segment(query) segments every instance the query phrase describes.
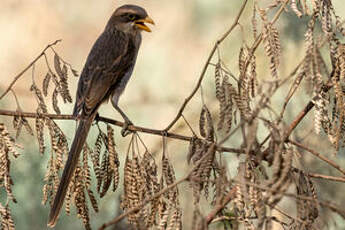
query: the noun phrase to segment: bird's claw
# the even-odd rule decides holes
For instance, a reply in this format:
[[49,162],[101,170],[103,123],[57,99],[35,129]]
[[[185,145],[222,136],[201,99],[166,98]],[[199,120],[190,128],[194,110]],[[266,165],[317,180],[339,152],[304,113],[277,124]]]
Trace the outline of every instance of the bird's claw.
[[98,127],[98,123],[100,120],[100,116],[98,112],[97,112],[95,116],[94,121],[95,123],[92,125],[97,125]]
[[95,119],[94,119],[97,123],[100,119],[100,116],[98,112],[97,112],[95,116]]
[[124,137],[131,133],[133,131],[128,130],[128,128],[130,125],[134,125],[133,124],[131,121],[127,120],[126,120],[123,125],[121,132],[121,135]]

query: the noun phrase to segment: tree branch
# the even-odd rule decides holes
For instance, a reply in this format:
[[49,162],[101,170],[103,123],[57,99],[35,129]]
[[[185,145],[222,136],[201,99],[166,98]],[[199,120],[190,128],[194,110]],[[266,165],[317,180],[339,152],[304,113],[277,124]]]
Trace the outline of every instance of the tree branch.
[[321,179],[332,181],[345,183],[345,177],[337,177],[333,176],[325,175],[314,173],[307,173],[306,175],[312,178]]
[[[285,134],[284,140],[287,141],[292,132],[303,119],[315,105],[314,101],[315,101],[316,96],[311,100],[310,100],[308,104],[305,107],[297,116],[291,123],[287,130],[287,131]],[[332,87],[331,81],[329,79],[329,82],[327,84],[323,85],[321,90],[325,93],[327,93]],[[333,77],[334,71],[333,69],[333,71],[331,74],[330,79]]]
[[[20,116],[29,118],[46,117],[57,120],[76,120],[80,119],[79,115],[77,118],[72,115],[62,114],[42,114],[44,113],[39,114],[31,112],[13,111],[0,109],[0,115],[9,116]],[[186,141],[190,142],[193,138],[197,138],[201,140],[206,140],[196,137],[186,136],[170,132],[143,127],[131,125],[128,128],[129,131],[146,133],[154,135],[162,136],[166,136],[170,138]],[[97,120],[114,125],[119,127],[123,127],[123,122],[112,119],[105,117],[100,116]],[[216,146],[217,151],[222,152],[230,152],[239,154],[244,152],[243,150],[234,148],[224,147],[220,145]]]

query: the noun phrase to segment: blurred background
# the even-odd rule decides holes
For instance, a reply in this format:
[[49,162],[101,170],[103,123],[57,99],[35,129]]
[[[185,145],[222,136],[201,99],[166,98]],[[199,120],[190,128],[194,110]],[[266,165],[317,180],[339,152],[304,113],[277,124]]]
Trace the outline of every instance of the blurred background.
[[[80,73],[92,45],[102,31],[108,19],[116,8],[123,4],[137,4],[145,8],[156,24],[152,29],[153,33],[143,33],[143,41],[132,78],[120,101],[120,106],[136,125],[158,129],[165,128],[174,117],[183,100],[193,89],[215,41],[225,32],[237,14],[242,1],[216,0],[177,0],[171,1],[165,0],[155,1],[143,0],[139,1],[107,0],[95,1],[87,0],[61,1],[45,0],[0,0],[0,67],[1,71],[0,84],[0,94],[4,91],[17,73],[26,67],[42,50],[46,45],[58,39],[63,40],[54,48],[64,60],[71,64]],[[49,206],[41,206],[43,179],[49,152],[49,148],[43,157],[39,154],[36,139],[23,132],[18,141],[25,149],[19,151],[23,154],[14,163],[11,170],[14,181],[14,194],[19,202],[11,205],[12,213],[17,229],[45,229]],[[282,76],[286,76],[304,55],[303,42],[306,25],[302,26],[296,16],[291,12],[283,15],[277,26],[282,38],[283,54],[280,71]],[[250,45],[253,40],[250,29],[251,6],[247,8],[241,21],[245,30],[236,29],[230,37],[221,46],[221,56],[233,73],[237,74],[238,51],[243,43],[242,38]],[[121,188],[114,193],[110,193],[100,201],[100,213],[91,213],[92,226],[96,228],[116,215]],[[36,100],[30,90],[32,76],[29,70],[16,84],[14,88],[23,111],[34,112],[36,108]],[[178,141],[171,141],[169,146],[171,159],[180,164],[175,164],[177,177],[183,176],[187,168],[185,157],[188,146]],[[212,108],[217,108],[214,92],[213,68],[209,68],[203,87],[206,95],[206,102]],[[188,121],[193,125],[197,124],[201,101],[199,92],[187,108],[185,114]],[[82,224],[75,216],[67,217],[63,213],[56,229],[83,229]],[[310,98],[302,93],[286,113],[288,123],[300,109]],[[142,134],[145,142],[153,152],[160,152],[161,138]],[[47,71],[43,58],[35,67],[35,79],[40,86]],[[75,125],[73,121],[57,121],[67,135],[68,141],[72,141]],[[129,137],[123,138],[119,135],[120,128],[116,128],[115,140],[120,153],[125,153]],[[268,77],[268,58],[257,58],[258,64],[259,78]],[[16,110],[14,97],[9,93],[0,103],[1,109]],[[109,103],[101,107],[100,115],[122,120]],[[69,75],[69,81],[71,93],[74,100],[78,78]],[[338,15],[345,15],[345,8],[341,1],[333,1]],[[12,119],[0,115],[0,122],[4,122],[13,134]],[[191,135],[190,131],[180,122],[175,128],[181,134]],[[63,114],[71,114],[74,104],[64,105],[60,102]],[[182,207],[187,207],[190,194],[181,192]],[[329,197],[339,196],[338,192],[345,187],[338,184],[340,190],[335,190],[332,183],[332,190],[327,192]],[[324,165],[313,163],[313,159],[304,159],[316,167],[313,171],[322,172]],[[232,170],[236,170],[237,156],[228,155],[233,161],[228,167]],[[272,101],[278,103],[287,93],[282,92],[275,95]],[[88,136],[91,144],[94,140],[95,131]],[[326,140],[320,151],[330,148]],[[230,144],[237,145],[241,143],[235,137]],[[258,49],[258,57],[264,56],[264,50]],[[186,184],[179,188],[183,191],[189,189]],[[184,215],[185,220],[190,217],[187,211]],[[327,185],[320,185],[320,189],[327,189]],[[311,127],[301,135],[307,135]],[[344,158],[338,160],[344,166]],[[52,54],[47,56],[53,61]],[[314,140],[311,134],[310,141]],[[335,221],[340,218],[334,217]]]

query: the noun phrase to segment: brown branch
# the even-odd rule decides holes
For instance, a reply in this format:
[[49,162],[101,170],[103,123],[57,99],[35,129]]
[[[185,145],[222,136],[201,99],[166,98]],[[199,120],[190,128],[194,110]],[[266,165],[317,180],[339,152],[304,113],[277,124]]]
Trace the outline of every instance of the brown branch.
[[[282,119],[285,112],[287,106],[290,100],[294,95],[298,88],[300,82],[302,82],[303,78],[301,79],[296,78],[293,82],[289,90],[287,95],[286,95],[282,109],[280,115],[280,119]],[[291,77],[295,75],[300,67],[301,67],[306,58],[304,57],[303,59],[295,68],[289,75],[289,77]],[[297,84],[297,88],[296,86]]]
[[15,76],[13,80],[5,91],[0,97],[0,100],[8,93],[19,78],[29,69],[44,55],[46,50],[55,45],[62,40],[60,39],[52,43],[47,45],[37,57],[23,70],[16,76]]
[[285,136],[284,140],[287,141],[292,132],[303,119],[309,112],[314,106],[316,104],[311,100],[305,107],[297,116],[291,123],[287,130],[285,134]]
[[238,22],[243,12],[248,1],[249,0],[245,0],[242,5],[239,12],[230,28],[222,35],[220,39],[216,41],[208,57],[205,65],[204,66],[196,86],[195,87],[189,96],[185,99],[176,116],[170,124],[165,129],[165,131],[169,131],[172,126],[178,121],[182,114],[185,108],[188,103],[193,97],[197,91],[199,89],[206,72],[211,60],[213,57],[218,47],[224,40],[232,31],[238,24]]
[[[0,115],[9,116],[20,116],[29,118],[46,117],[53,119],[60,120],[77,120],[81,118],[72,116],[74,115],[60,114],[47,114],[39,113],[41,114],[31,112],[13,111],[0,109]],[[167,137],[184,141],[191,141],[194,137],[186,136],[170,132],[143,127],[131,125],[128,128],[129,131],[146,133],[154,135],[163,136],[167,136]],[[97,120],[114,125],[119,127],[123,127],[123,122],[112,119],[105,117],[100,116]],[[243,153],[243,150],[234,148],[224,147],[220,145],[217,145],[217,151],[222,152]]]
[[[287,141],[292,132],[303,119],[315,105],[314,101],[316,97],[316,96],[311,100],[310,100],[308,104],[305,107],[297,116],[291,123],[287,130],[287,131],[285,134],[284,140]],[[321,90],[325,93],[327,93],[332,87],[332,85],[330,81],[328,81],[330,82],[324,85],[323,86]],[[334,73],[334,70],[331,74],[330,79],[331,79]]]
[[207,224],[210,224],[211,222],[216,216],[230,201],[234,199],[236,192],[236,187],[233,187],[226,195],[222,203],[215,206],[213,210],[205,217],[205,220]]
[[297,142],[290,139],[289,138],[288,142],[310,153],[322,160],[326,162],[326,163],[330,165],[334,168],[341,172],[341,173],[345,175],[345,170],[343,169],[337,164],[331,160],[328,159],[321,154],[305,146],[300,143]]
[[345,183],[345,177],[338,177],[326,175],[314,173],[308,173],[300,169],[292,167],[294,168],[292,170],[297,173],[301,173],[300,172],[309,177],[318,179],[322,179],[332,181]]
[[306,175],[313,178],[319,179],[323,179],[331,181],[340,182],[345,183],[345,177],[338,177],[326,175],[313,173],[307,173]]
[[[308,103],[296,117],[290,124],[285,133],[283,139],[285,142],[290,141],[289,138],[291,134],[295,129],[298,125],[311,110],[315,105],[314,100],[315,102],[316,97],[316,95],[313,99],[308,102]],[[327,84],[323,85],[321,90],[325,93],[327,93],[333,86],[331,82],[331,80],[329,80]],[[271,136],[271,132],[264,140],[260,145],[261,147]],[[269,152],[269,147],[264,150],[264,156],[266,156]],[[335,70],[333,70],[329,79],[333,79],[332,78],[335,73]]]

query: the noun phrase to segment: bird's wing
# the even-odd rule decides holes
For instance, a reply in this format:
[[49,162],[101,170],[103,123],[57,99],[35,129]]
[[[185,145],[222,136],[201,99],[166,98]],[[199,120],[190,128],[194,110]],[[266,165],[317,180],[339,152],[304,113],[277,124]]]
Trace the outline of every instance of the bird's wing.
[[110,32],[106,31],[102,33],[93,46],[88,57],[79,80],[74,111],[73,113],[76,117],[83,108],[83,113],[88,114],[94,112],[105,99],[109,95],[109,91],[116,80],[121,77],[122,69],[126,67],[123,64],[123,60],[127,52],[128,42],[128,38],[124,33],[117,31]]

